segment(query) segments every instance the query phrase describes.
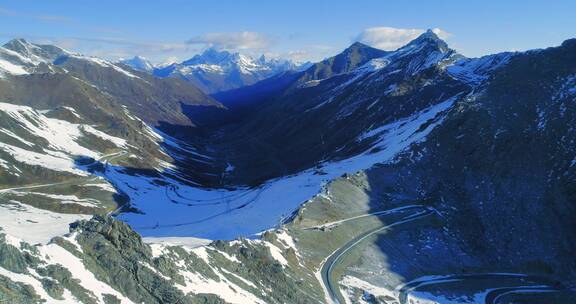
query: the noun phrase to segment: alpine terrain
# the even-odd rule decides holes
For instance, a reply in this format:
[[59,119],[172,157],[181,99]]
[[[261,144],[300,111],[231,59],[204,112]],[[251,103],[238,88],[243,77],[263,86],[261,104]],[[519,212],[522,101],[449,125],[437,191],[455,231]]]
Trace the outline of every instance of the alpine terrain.
[[576,38],[546,49],[499,53],[471,59],[455,51],[431,29],[396,50],[380,50],[357,41],[333,57],[305,65],[282,59],[257,58],[213,48],[180,63],[158,66],[141,57],[116,62],[84,55],[55,46],[14,39],[0,47],[0,303],[407,303],[576,303]]
[[[180,63],[175,63],[151,69],[152,74],[159,77],[176,77],[189,81],[202,90],[209,94],[241,87],[254,84],[259,81],[278,74],[292,70],[303,69],[310,65],[309,63],[295,63],[290,60],[274,58],[267,58],[264,54],[257,58],[246,55],[213,48],[208,48],[202,53]],[[137,58],[131,60],[122,62],[138,69],[150,71],[146,64]]]

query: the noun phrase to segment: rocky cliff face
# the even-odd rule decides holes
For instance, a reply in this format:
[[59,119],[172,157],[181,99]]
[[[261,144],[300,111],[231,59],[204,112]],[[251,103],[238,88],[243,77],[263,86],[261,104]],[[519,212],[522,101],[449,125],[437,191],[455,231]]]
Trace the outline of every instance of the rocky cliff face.
[[7,303],[211,303],[318,303],[322,296],[318,291],[317,283],[310,278],[310,273],[299,264],[297,254],[285,232],[270,232],[261,240],[241,240],[230,243],[218,242],[194,248],[157,244],[149,245],[143,242],[142,238],[125,224],[110,218],[97,217],[72,224],[69,234],[54,239],[48,244],[34,246],[0,233],[0,300]]

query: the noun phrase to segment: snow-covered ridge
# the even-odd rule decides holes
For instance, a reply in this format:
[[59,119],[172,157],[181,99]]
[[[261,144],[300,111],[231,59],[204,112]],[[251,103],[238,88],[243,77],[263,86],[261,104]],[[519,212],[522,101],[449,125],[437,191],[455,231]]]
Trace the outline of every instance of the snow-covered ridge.
[[111,68],[118,72],[123,74],[128,77],[132,78],[136,78],[140,79],[141,78],[128,71],[111,62],[95,57],[86,56],[78,54],[70,54],[72,55],[68,55],[68,57],[83,60],[88,61],[94,64],[96,64],[103,67]]
[[129,66],[134,69],[139,71],[150,72],[155,68],[153,64],[145,58],[140,56],[136,56],[130,59],[123,59],[118,61],[118,63],[123,64]]
[[[116,64],[106,60],[95,57],[86,56],[76,53],[70,52],[55,46],[49,45],[40,45],[34,44],[22,39],[15,39],[0,47],[0,78],[10,75],[21,75],[37,73],[41,71],[45,71],[54,72],[54,67],[64,62],[66,58],[73,58],[86,61],[103,67],[110,68],[130,78],[141,78]],[[40,67],[46,67],[41,70]],[[62,69],[61,72],[66,72]]]
[[297,70],[304,65],[286,59],[274,58],[269,58],[263,55],[257,58],[244,54],[221,51],[211,48],[206,50],[202,53],[180,63],[175,63],[164,66],[159,66],[154,69],[153,74],[159,77],[178,76],[193,82],[201,88],[209,92],[214,92],[238,87],[251,84],[285,71],[292,70]]
[[[179,244],[175,247],[168,243],[150,243],[151,255],[138,260],[124,259],[128,263],[134,263],[136,267],[142,266],[156,280],[155,284],[174,287],[183,293],[192,295],[207,294],[215,295],[228,303],[267,303],[266,298],[270,298],[268,293],[272,292],[265,281],[259,278],[258,273],[254,274],[238,271],[243,259],[240,249],[247,249],[251,251],[258,251],[268,255],[267,263],[278,263],[284,267],[288,267],[289,263],[284,256],[288,249],[297,250],[286,243],[294,243],[290,237],[282,236],[281,240],[273,243],[263,240],[238,240],[230,243],[228,249],[205,244],[190,247],[185,244]],[[16,282],[26,284],[47,303],[79,303],[78,294],[64,284],[62,296],[58,297],[48,291],[42,282],[47,279],[52,279],[54,275],[39,271],[39,269],[51,265],[59,265],[70,272],[71,278],[87,290],[84,295],[92,299],[94,303],[107,303],[106,294],[115,296],[122,303],[134,303],[115,284],[114,280],[102,280],[102,274],[95,274],[93,266],[85,263],[91,256],[84,246],[89,246],[81,229],[61,235],[58,241],[46,242],[30,247],[30,241],[24,240],[11,234],[12,230],[0,230],[0,246],[9,247],[13,255],[27,254],[34,257],[39,264],[23,264],[27,267],[22,271],[16,271],[8,266],[0,266],[0,276],[5,276]],[[176,274],[168,274],[151,259],[161,257],[168,263],[175,266]],[[183,280],[173,280],[175,275]],[[146,249],[141,247],[135,250]]]
[[36,45],[28,42],[22,39],[15,39],[0,47],[0,78],[4,77],[7,75],[23,75],[37,72],[41,66],[48,66],[47,71],[53,72],[49,66],[55,58],[61,55],[69,54],[69,52],[63,49],[54,46],[46,45]]
[[296,64],[288,60],[278,59],[268,59],[263,54],[260,58],[255,58],[244,54],[236,53],[231,53],[227,51],[220,51],[211,48],[206,50],[204,53],[197,55],[190,59],[181,63],[179,66],[182,72],[198,70],[209,71],[215,71],[221,73],[227,73],[233,70],[238,71],[243,74],[248,74],[278,70],[286,66],[296,66]]
[[[4,120],[0,125],[0,134],[5,134],[17,142],[10,144],[0,141],[0,149],[9,154],[18,162],[42,167],[57,171],[64,171],[84,176],[86,173],[76,168],[74,161],[75,156],[86,156],[96,158],[102,156],[102,151],[98,151],[80,144],[79,140],[88,134],[110,142],[119,148],[126,148],[128,143],[123,139],[111,136],[88,125],[71,123],[66,121],[47,117],[42,113],[29,107],[0,102],[0,115]],[[5,129],[10,125],[19,127],[14,129]],[[39,143],[47,143],[46,145]]]

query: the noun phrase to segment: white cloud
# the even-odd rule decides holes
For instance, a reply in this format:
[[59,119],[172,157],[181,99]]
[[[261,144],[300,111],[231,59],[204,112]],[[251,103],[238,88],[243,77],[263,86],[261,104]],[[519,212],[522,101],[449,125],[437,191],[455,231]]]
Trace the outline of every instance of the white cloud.
[[[388,27],[372,27],[364,30],[357,36],[355,40],[380,49],[387,50],[394,50],[406,44],[426,31],[422,29],[407,29]],[[433,32],[437,34],[440,38],[445,39],[449,37],[449,33],[438,28],[434,28]]]
[[267,36],[260,33],[243,31],[245,32],[210,33],[207,33],[200,36],[194,37],[187,41],[188,44],[202,44],[220,49],[233,50],[248,50],[261,49],[259,50],[267,49],[271,44],[271,39]]

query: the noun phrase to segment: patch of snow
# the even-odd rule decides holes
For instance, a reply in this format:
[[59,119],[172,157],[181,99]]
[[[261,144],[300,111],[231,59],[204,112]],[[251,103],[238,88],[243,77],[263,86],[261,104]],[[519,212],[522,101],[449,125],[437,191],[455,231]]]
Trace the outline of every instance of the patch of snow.
[[104,140],[111,142],[117,146],[118,147],[122,148],[126,148],[127,147],[127,143],[125,139],[120,138],[109,135],[103,132],[98,130],[91,126],[87,125],[81,125],[80,128],[83,131],[91,134]]
[[102,183],[96,183],[84,184],[81,186],[86,187],[95,187],[108,192],[117,193],[117,192],[113,185],[105,181],[102,181]]
[[61,107],[69,111],[77,118],[81,119],[82,117],[78,114],[74,108],[67,106],[65,106]]
[[[19,126],[20,133],[28,133],[27,137],[34,137],[43,139],[48,142],[47,146],[41,147],[44,153],[39,153],[35,144],[33,150],[24,149],[4,143],[0,143],[0,148],[14,157],[17,161],[31,165],[41,166],[56,171],[65,171],[79,175],[85,176],[87,173],[77,169],[74,160],[76,156],[85,156],[96,158],[100,156],[99,152],[86,148],[78,143],[79,139],[83,137],[83,132],[92,134],[122,147],[126,145],[125,140],[110,136],[87,125],[75,124],[62,120],[46,117],[40,112],[29,107],[5,103],[0,103],[0,111],[4,113],[13,120],[15,125]],[[32,143],[17,137],[18,139],[32,148]],[[13,138],[16,135],[11,132]],[[6,133],[4,129],[2,133]]]
[[22,196],[33,195],[40,196],[52,199],[57,201],[62,204],[76,204],[88,207],[98,206],[101,203],[97,200],[93,199],[89,199],[79,198],[74,195],[62,195],[50,194],[39,192],[25,192],[10,190],[12,191],[5,191],[2,193],[9,193],[16,196]]
[[34,144],[20,137],[16,134],[11,131],[4,129],[0,129],[0,132],[5,134],[21,142],[29,147],[33,147],[34,145]]
[[191,252],[195,254],[196,256],[202,260],[207,264],[210,265],[210,258],[208,253],[206,247],[202,246],[202,247],[193,248]]
[[77,257],[63,248],[56,244],[49,244],[37,247],[41,257],[46,257],[47,261],[53,264],[59,264],[68,269],[72,274],[73,278],[79,280],[81,286],[94,293],[97,298],[98,298],[99,302],[104,303],[103,294],[110,294],[116,296],[123,303],[134,303],[113,288],[96,278],[93,273],[86,269],[82,261]]
[[269,249],[270,252],[272,257],[283,266],[285,267],[288,266],[288,262],[284,256],[283,255],[281,250],[270,242],[263,242],[265,246]]
[[237,257],[231,255],[226,252],[218,250],[215,251],[217,252],[223,256],[228,260],[232,262],[239,263],[241,262],[236,258]]
[[446,67],[448,74],[454,78],[472,84],[476,85],[486,80],[491,72],[507,64],[514,55],[514,53],[499,53],[501,54],[489,55],[478,58],[467,58],[461,59]]
[[149,244],[150,247],[152,252],[153,257],[157,258],[165,254],[166,252],[166,245],[155,243]]
[[165,246],[181,246],[186,247],[192,249],[208,245],[212,242],[212,240],[190,237],[144,237],[143,240],[146,243],[150,245],[155,244],[161,244]]
[[216,295],[228,303],[235,304],[243,304],[247,303],[264,304],[265,302],[257,297],[253,294],[241,288],[237,285],[227,279],[225,276],[218,272],[216,272],[220,280],[216,281],[212,279],[205,278],[199,274],[188,271],[181,271],[180,273],[185,279],[185,285],[183,286],[176,283],[176,287],[185,293],[202,294],[200,293],[212,294]]
[[81,176],[88,176],[86,172],[77,169],[73,159],[63,156],[55,156],[47,154],[43,154],[20,148],[2,143],[0,143],[0,148],[12,156],[19,162],[31,165],[40,166],[51,170],[69,172]]
[[255,289],[259,289],[258,288],[253,282],[251,282],[244,278],[234,273],[222,268],[221,271],[227,274],[232,276],[241,281],[245,284]]
[[73,55],[69,55],[69,56],[74,58],[88,61],[101,66],[111,68],[120,73],[123,74],[128,77],[133,78],[141,79],[141,78],[110,62],[96,57],[90,57],[77,54]]
[[165,280],[170,281],[171,279],[171,278],[166,276],[160,272],[156,269],[152,267],[149,263],[141,261],[138,261],[139,264],[145,267],[154,273],[161,277]]
[[414,143],[424,140],[427,134],[443,121],[441,113],[449,109],[458,96],[455,96],[412,115],[381,127],[363,137],[374,137],[374,146],[380,148],[375,152],[368,150],[350,158],[321,164],[324,175],[315,174],[316,168],[308,169],[293,175],[271,180],[257,188],[217,189],[208,189],[197,187],[164,177],[163,181],[169,185],[159,185],[154,177],[129,175],[120,168],[110,167],[104,176],[121,191],[129,195],[133,206],[143,211],[143,214],[129,213],[120,214],[119,218],[129,224],[144,237],[161,237],[190,236],[208,239],[230,240],[242,236],[249,236],[274,226],[294,212],[303,203],[320,192],[324,183],[347,173],[352,173],[369,168],[375,164],[389,162],[398,154]]
[[280,230],[276,232],[276,236],[278,240],[284,244],[287,248],[291,248],[295,250],[297,250],[297,248],[293,238],[288,234],[286,230]]
[[14,75],[22,75],[29,74],[22,66],[16,65],[8,61],[1,59],[0,60],[0,77],[3,73],[2,72]]
[[12,272],[0,267],[0,276],[4,276],[15,282],[22,283],[30,286],[34,289],[35,293],[39,295],[43,300],[50,301],[47,303],[72,303],[76,302],[68,290],[64,294],[65,298],[62,300],[58,300],[51,297],[45,290],[43,286],[41,281],[31,274],[24,274],[16,273]]
[[377,297],[388,297],[397,298],[398,295],[393,289],[391,290],[387,288],[376,286],[366,281],[365,281],[353,276],[347,275],[341,279],[340,284],[344,286],[356,288],[367,292]]
[[21,240],[8,234],[4,234],[0,232],[0,234],[2,234],[4,235],[5,243],[14,247],[20,249]]
[[69,224],[78,220],[86,220],[92,217],[87,215],[67,214],[62,214],[40,209],[17,202],[12,200],[7,203],[0,204],[0,225],[6,234],[16,237],[30,244],[43,243],[47,243],[55,236],[68,234],[69,230]]

